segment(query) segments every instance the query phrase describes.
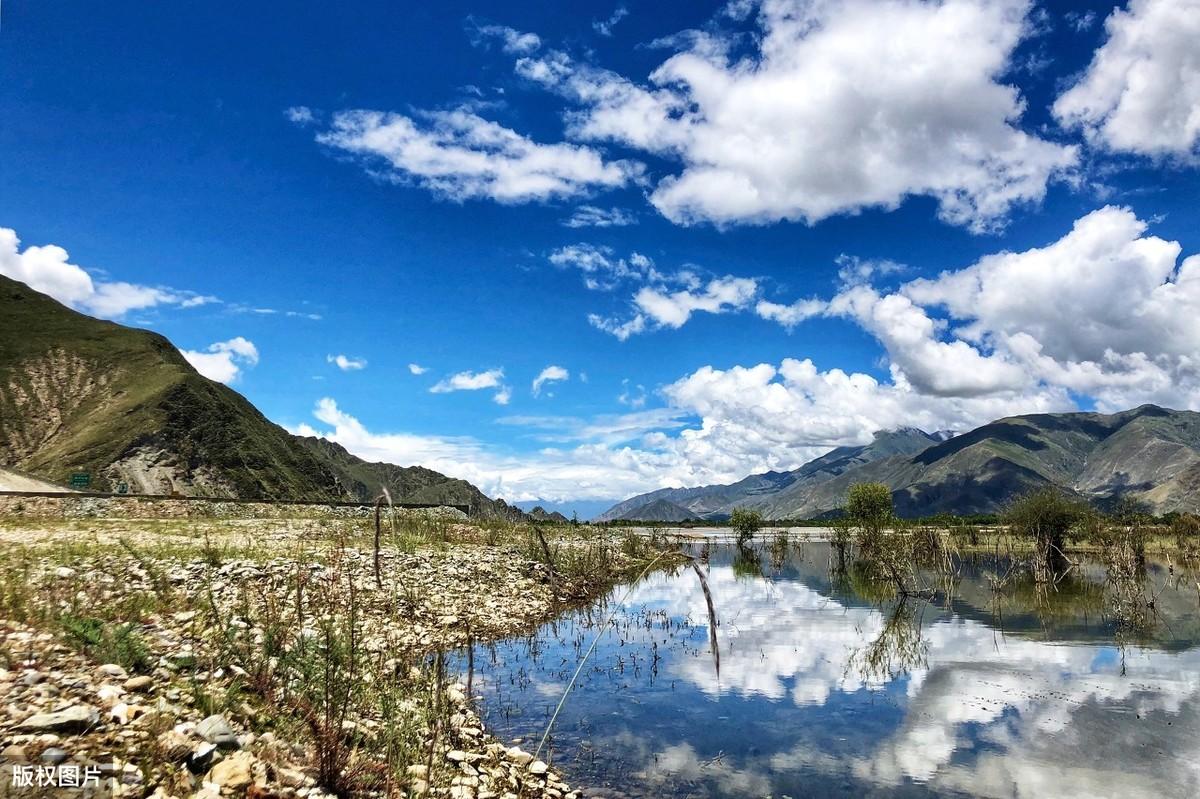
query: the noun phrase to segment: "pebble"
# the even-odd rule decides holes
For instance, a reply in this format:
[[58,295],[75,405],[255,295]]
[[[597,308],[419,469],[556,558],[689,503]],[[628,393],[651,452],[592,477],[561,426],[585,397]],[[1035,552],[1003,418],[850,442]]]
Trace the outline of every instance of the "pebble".
[[110,663],[99,666],[96,670],[97,678],[102,679],[109,678],[119,680],[124,680],[128,678],[128,674],[124,668],[117,664]]
[[153,680],[148,676],[140,675],[129,678],[125,681],[122,687],[127,691],[132,692],[145,692],[152,688],[153,684]]
[[40,757],[43,763],[51,765],[58,765],[67,759],[71,755],[65,750],[54,746],[43,751]]
[[26,719],[19,725],[21,729],[31,731],[80,731],[94,725],[98,722],[98,713],[92,708],[82,705],[76,705],[60,711],[51,713],[38,713]]
[[205,740],[222,748],[229,749],[235,749],[239,747],[239,742],[236,734],[226,719],[220,715],[211,715],[199,723],[196,727],[196,733]]

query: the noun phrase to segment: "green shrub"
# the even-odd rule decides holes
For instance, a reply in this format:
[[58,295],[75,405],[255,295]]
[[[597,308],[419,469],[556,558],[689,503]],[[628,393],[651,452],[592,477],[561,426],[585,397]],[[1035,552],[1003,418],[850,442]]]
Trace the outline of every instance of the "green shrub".
[[730,519],[730,525],[736,534],[739,545],[746,544],[761,529],[763,521],[761,514],[757,511],[743,508],[735,508],[732,512]]

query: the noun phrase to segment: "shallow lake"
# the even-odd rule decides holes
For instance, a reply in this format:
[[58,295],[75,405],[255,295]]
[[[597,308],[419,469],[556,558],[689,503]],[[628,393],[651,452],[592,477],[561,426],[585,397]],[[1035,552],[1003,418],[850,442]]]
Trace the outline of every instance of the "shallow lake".
[[595,796],[679,797],[932,796],[1188,796],[1200,796],[1200,609],[1197,582],[1154,562],[1147,569],[1145,590],[1157,596],[1154,613],[1134,630],[1113,620],[1100,567],[1086,565],[1048,594],[1014,582],[997,595],[988,576],[1005,572],[1005,565],[983,559],[964,563],[956,589],[925,599],[896,600],[833,571],[827,543],[794,543],[785,546],[760,543],[746,551],[727,543],[706,543],[704,571],[716,606],[719,670],[710,648],[708,613],[698,578],[690,568],[651,576],[631,588],[623,585],[597,606],[564,616],[528,637],[475,647],[470,660],[460,652],[453,665],[469,679],[489,728],[505,742],[519,737],[532,753],[581,658],[600,629],[604,631],[553,727],[549,754],[568,781]]

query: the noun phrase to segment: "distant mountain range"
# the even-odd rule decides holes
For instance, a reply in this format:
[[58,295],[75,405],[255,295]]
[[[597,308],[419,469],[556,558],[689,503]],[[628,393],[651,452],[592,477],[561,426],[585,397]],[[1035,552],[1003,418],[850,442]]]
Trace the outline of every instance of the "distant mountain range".
[[942,513],[969,514],[998,512],[1010,498],[1039,487],[1056,486],[1100,505],[1125,496],[1142,501],[1157,513],[1200,509],[1200,413],[1147,405],[1111,415],[1092,413],[1036,414],[1004,418],[960,435],[926,433],[910,428],[877,433],[871,444],[857,447],[840,447],[792,471],[759,473],[732,484],[659,490],[624,500],[597,517],[597,521],[626,520],[686,521],[726,519],[736,506],[758,510],[768,519],[808,519],[830,515],[843,506],[849,487],[858,482],[882,482],[891,488],[898,514],[911,517]]
[[424,468],[365,462],[332,441],[295,436],[267,419],[238,392],[201,376],[168,340],[155,333],[87,317],[16,281],[0,276],[0,464],[64,484],[73,472],[89,472],[94,490],[113,490],[122,482],[133,492],[252,498],[350,500],[371,501],[386,487],[395,501],[468,505],[475,515],[516,519],[525,516],[519,509],[489,498],[471,484]]

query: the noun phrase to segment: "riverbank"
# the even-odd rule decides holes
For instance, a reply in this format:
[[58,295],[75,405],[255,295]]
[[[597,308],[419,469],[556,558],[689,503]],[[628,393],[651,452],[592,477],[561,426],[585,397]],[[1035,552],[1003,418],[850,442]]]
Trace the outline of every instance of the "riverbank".
[[[0,785],[34,769],[43,774],[85,773],[113,780],[117,795],[214,799],[219,796],[292,797],[415,795],[465,797],[577,797],[551,767],[517,745],[492,739],[475,714],[469,688],[445,672],[441,652],[476,641],[516,635],[638,573],[659,554],[650,541],[610,531],[564,528],[540,536],[531,528],[457,523],[446,518],[411,516],[383,520],[377,557],[372,520],[339,518],[197,519],[68,519],[10,515],[0,519],[0,755]],[[8,785],[0,796],[41,795]]]

